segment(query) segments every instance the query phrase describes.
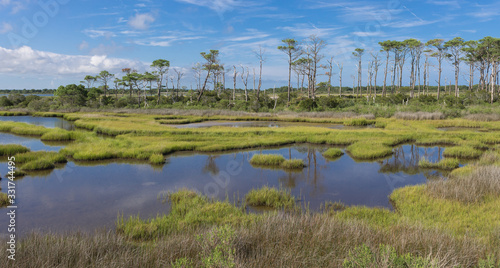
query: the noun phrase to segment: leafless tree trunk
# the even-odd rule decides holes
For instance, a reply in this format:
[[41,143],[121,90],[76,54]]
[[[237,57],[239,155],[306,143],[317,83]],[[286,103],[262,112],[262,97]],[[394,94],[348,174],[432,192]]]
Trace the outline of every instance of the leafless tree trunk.
[[265,61],[265,49],[264,49],[261,47],[259,47],[259,51],[255,53],[259,61],[260,70],[259,77],[259,81],[258,88],[256,93],[257,103],[259,100],[259,94],[261,89],[262,83],[262,78],[263,64]]
[[246,71],[246,77],[245,74],[245,69],[242,65],[241,67],[242,69],[241,78],[245,88],[244,87],[245,98],[245,102],[248,102],[248,95],[247,86],[248,86],[249,70],[247,66]]
[[342,79],[343,67],[343,63],[337,63],[337,65],[339,69],[339,97],[342,97]]
[[234,72],[233,75],[233,92],[232,96],[233,102],[235,102],[236,86],[237,75],[238,73],[235,65],[233,65]]

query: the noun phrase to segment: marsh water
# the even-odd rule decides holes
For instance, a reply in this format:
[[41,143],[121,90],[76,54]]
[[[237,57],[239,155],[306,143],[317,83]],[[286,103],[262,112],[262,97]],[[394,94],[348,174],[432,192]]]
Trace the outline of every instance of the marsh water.
[[22,116],[0,116],[0,121],[6,121],[21,122],[49,128],[60,128],[68,130],[73,130],[76,128],[72,122],[56,117],[44,117]]
[[267,127],[271,128],[288,127],[299,127],[303,126],[310,127],[319,127],[333,129],[345,129],[344,125],[338,124],[311,123],[288,122],[275,121],[206,121],[208,122],[194,123],[179,125],[169,125],[178,128],[203,128],[223,126],[226,127]]
[[[18,224],[18,234],[22,235],[35,230],[61,232],[80,230],[89,232],[99,228],[113,228],[118,215],[122,215],[126,218],[138,215],[142,218],[154,217],[159,214],[166,214],[169,210],[169,202],[163,202],[162,198],[167,192],[185,188],[193,189],[205,195],[221,200],[227,198],[234,203],[252,189],[267,186],[281,187],[289,190],[299,198],[300,205],[317,211],[327,201],[339,201],[348,205],[392,208],[388,197],[395,188],[424,183],[428,180],[441,176],[440,172],[432,170],[420,170],[417,163],[421,157],[437,162],[442,156],[443,149],[438,147],[419,147],[412,145],[404,145],[394,148],[394,154],[388,158],[372,162],[361,162],[353,160],[348,154],[333,160],[326,159],[321,155],[328,147],[308,144],[301,144],[292,146],[268,149],[240,151],[217,154],[201,154],[182,152],[167,156],[167,163],[162,166],[152,166],[145,162],[133,161],[71,162],[59,166],[51,172],[35,173],[17,180]],[[279,169],[269,169],[252,166],[249,162],[253,154],[280,154],[288,158],[303,159],[307,167],[299,171],[287,171]],[[22,144],[34,150],[57,151],[65,145],[43,143],[37,139],[0,133],[0,144]],[[4,175],[8,169],[4,158],[0,163],[0,174]],[[7,217],[1,216],[0,226],[7,226]],[[4,193],[7,186],[7,180],[3,179],[0,183]],[[1,208],[0,213],[5,215],[7,208]],[[6,230],[0,228],[0,235],[5,235]]]

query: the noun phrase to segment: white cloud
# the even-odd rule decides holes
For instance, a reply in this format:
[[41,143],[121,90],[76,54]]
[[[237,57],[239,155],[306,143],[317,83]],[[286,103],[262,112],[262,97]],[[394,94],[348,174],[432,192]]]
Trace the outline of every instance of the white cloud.
[[146,30],[149,28],[150,24],[154,22],[155,20],[155,16],[154,18],[153,14],[147,13],[142,13],[144,14],[137,13],[137,14],[129,19],[128,23],[132,28],[140,30]]
[[442,6],[448,6],[454,8],[459,8],[461,7],[457,0],[453,1],[449,1],[433,0],[428,0],[427,3]]
[[359,37],[377,37],[386,35],[384,33],[380,31],[372,32],[366,32],[356,31],[358,32],[353,32],[352,34]]
[[189,34],[191,33],[179,31],[169,31],[166,35],[153,37],[142,39],[136,40],[131,43],[134,43],[140,45],[149,46],[153,46],[168,47],[178,42],[196,40],[204,38],[203,36],[193,36]]
[[4,34],[10,31],[12,31],[13,28],[11,24],[4,22],[0,25],[0,34]]
[[125,66],[132,66],[137,69],[144,69],[148,65],[139,61],[117,58],[108,58],[106,55],[98,56],[68,55],[36,50],[24,45],[23,47],[15,49],[9,49],[0,47],[0,56],[3,60],[3,64],[0,67],[0,73],[4,74],[17,75],[21,74],[55,76],[76,75],[97,73],[103,70],[113,71],[117,72]]
[[83,31],[83,33],[92,38],[104,37],[108,38],[116,36],[113,32],[104,30],[99,30],[87,29]]

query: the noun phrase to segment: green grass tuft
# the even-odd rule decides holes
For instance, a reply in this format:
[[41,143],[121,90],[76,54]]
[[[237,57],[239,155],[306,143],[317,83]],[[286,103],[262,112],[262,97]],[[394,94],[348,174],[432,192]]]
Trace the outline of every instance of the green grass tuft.
[[0,193],[0,207],[4,207],[10,205],[9,199],[7,194],[5,193]]
[[41,140],[48,141],[67,141],[74,140],[74,138],[72,132],[61,129],[55,129],[50,131],[49,131],[44,134],[41,136]]
[[285,169],[301,169],[305,167],[305,164],[303,160],[301,159],[293,159],[289,160],[286,160],[282,162],[280,166]]
[[21,169],[27,171],[34,171],[51,169],[55,168],[55,166],[53,162],[47,159],[40,159],[32,161],[26,163],[21,166]]
[[382,158],[391,155],[393,152],[391,147],[385,145],[380,143],[364,142],[358,142],[348,147],[347,149],[353,158],[362,159],[373,159]]
[[443,154],[443,156],[452,158],[471,159],[479,158],[483,153],[481,150],[475,149],[473,147],[465,146],[458,146],[456,147],[446,148]]
[[293,208],[295,205],[295,197],[292,196],[291,193],[284,190],[279,190],[275,188],[271,188],[264,186],[263,188],[257,189],[252,189],[245,197],[246,204],[252,206],[264,206],[274,208]]
[[329,158],[332,159],[337,158],[343,155],[344,154],[341,149],[335,148],[330,148],[322,154],[325,158]]
[[281,155],[270,154],[268,155],[261,155],[263,154],[258,155],[256,154],[251,158],[250,162],[252,165],[271,166],[280,166],[285,160],[285,158]]
[[166,162],[165,159],[164,155],[160,154],[152,154],[149,158],[149,162],[152,164],[157,165],[161,165],[165,163]]
[[30,150],[30,149],[21,145],[15,144],[8,144],[6,145],[0,145],[0,156],[12,156],[16,154],[21,153],[29,152]]
[[455,169],[459,167],[459,162],[457,159],[451,158],[445,158],[440,161],[436,163],[429,162],[429,161],[424,158],[422,158],[419,162],[419,168],[430,169],[451,170]]

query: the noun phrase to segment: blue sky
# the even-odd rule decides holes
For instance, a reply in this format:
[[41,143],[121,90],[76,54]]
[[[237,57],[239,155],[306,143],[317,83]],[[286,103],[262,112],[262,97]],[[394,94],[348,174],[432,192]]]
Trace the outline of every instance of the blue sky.
[[[379,51],[378,41],[414,38],[424,41],[435,38],[451,39],[459,35],[466,40],[475,40],[488,36],[498,37],[499,29],[500,1],[432,0],[338,1],[316,0],[297,1],[181,0],[95,1],[83,0],[0,0],[0,88],[55,88],[62,84],[77,83],[87,74],[94,75],[104,69],[119,75],[122,68],[129,67],[145,72],[153,60],[162,58],[170,60],[171,66],[186,71],[182,84],[188,87],[195,84],[190,68],[202,59],[199,53],[211,49],[220,49],[222,62],[227,66],[244,65],[251,69],[259,65],[253,52],[261,46],[265,49],[266,61],[264,65],[264,87],[280,86],[286,84],[288,72],[286,56],[276,48],[284,38],[304,39],[314,33],[329,43],[322,53],[328,58],[335,55],[336,60],[344,63],[344,85],[350,85],[355,68],[351,53],[357,46],[375,52]],[[446,65],[444,77],[452,78],[451,68]],[[369,57],[365,55],[365,69]],[[327,77],[323,76],[318,79],[323,82]],[[333,84],[338,85],[335,74]],[[382,82],[382,72],[378,78]],[[464,76],[467,70],[463,65]],[[239,79],[238,86],[243,87]]]

